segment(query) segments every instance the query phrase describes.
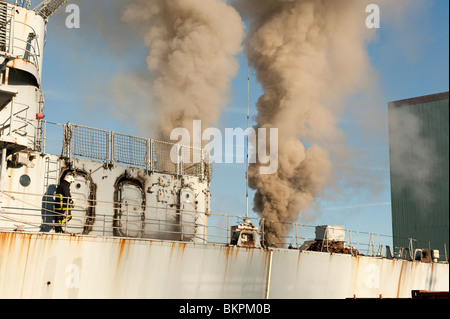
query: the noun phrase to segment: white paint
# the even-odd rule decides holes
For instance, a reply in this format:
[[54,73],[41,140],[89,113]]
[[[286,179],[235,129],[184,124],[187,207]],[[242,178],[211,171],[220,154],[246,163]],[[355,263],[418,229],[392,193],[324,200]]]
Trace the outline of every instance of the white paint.
[[210,245],[144,240],[94,237],[80,237],[10,233],[0,233],[0,298],[131,298],[258,299],[265,298],[267,278],[270,278],[270,299],[286,298],[301,299],[310,298],[337,299],[357,297],[364,298],[377,298],[381,295],[385,298],[411,298],[411,290],[449,291],[449,264],[438,263],[430,264],[372,257],[353,257],[347,255],[279,249],[272,250],[272,265],[269,271],[269,250],[239,248],[220,245]]

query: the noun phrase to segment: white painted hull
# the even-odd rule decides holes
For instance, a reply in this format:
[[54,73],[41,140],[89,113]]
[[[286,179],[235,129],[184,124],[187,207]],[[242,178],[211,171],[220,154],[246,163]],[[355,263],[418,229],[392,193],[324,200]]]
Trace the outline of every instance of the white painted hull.
[[319,298],[323,299],[366,298],[411,298],[411,290],[449,291],[449,263],[427,263],[362,256],[355,256],[283,249],[272,249],[268,250],[188,243],[102,237],[15,233],[0,233],[0,298],[5,299],[54,299],[95,299],[100,298],[117,299],[263,299],[267,297],[273,299],[300,299]]

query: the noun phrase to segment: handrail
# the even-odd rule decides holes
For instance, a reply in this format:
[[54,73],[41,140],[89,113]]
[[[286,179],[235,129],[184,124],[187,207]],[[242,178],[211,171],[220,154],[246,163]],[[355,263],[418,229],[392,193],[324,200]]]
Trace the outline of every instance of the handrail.
[[[133,136],[71,123],[64,124],[63,151],[61,155],[69,159],[81,157],[104,162],[109,165],[113,165],[117,163],[139,168],[144,169],[149,172],[157,172],[179,176],[184,175],[198,177],[202,180],[206,180],[210,182],[212,178],[212,171],[209,153],[205,150],[189,146],[161,141],[155,139]],[[176,162],[172,160],[173,147],[177,147]],[[190,162],[192,157],[195,162]]]
[[[35,38],[29,43],[23,39],[20,38],[10,34],[9,35],[7,31],[5,34],[5,39],[7,44],[6,48],[6,52],[8,52],[11,54],[14,54],[14,49],[18,49],[26,53],[28,53],[30,58],[26,59],[28,61],[34,64],[38,72],[40,72],[39,59],[37,58],[41,56],[40,48],[37,44],[37,50],[33,42],[37,40]],[[15,23],[21,24],[25,26],[31,30],[33,34],[37,34],[34,28],[30,25],[21,21],[14,20],[14,24]],[[26,48],[28,47],[23,48],[13,44],[17,40],[22,42],[27,45],[29,44],[30,49]],[[0,28],[7,28],[8,24],[10,24],[13,20],[9,19],[4,24],[0,26]],[[22,57],[25,59],[25,53]],[[9,47],[12,52],[9,52]],[[18,53],[17,56],[21,56]],[[33,61],[30,61],[32,57]]]
[[[230,220],[236,218],[236,225],[246,217],[217,213],[207,213],[190,210],[181,210],[177,208],[129,204],[125,206],[120,202],[95,200],[87,200],[83,198],[72,197],[76,207],[72,210],[72,220],[64,226],[67,231],[85,236],[124,237],[146,239],[167,239],[189,241],[195,238],[205,243],[228,244],[231,237]],[[0,209],[0,220],[10,224],[8,227],[0,226],[0,230],[12,231],[22,223],[20,230],[38,234],[42,226],[52,227],[59,224],[46,218],[61,215],[53,210],[54,199],[52,195],[33,194],[9,191],[0,192],[10,199],[10,204]],[[291,224],[293,231],[282,238],[280,242],[276,243],[278,247],[288,247],[294,249],[302,249],[300,242],[318,241],[314,233],[316,226],[296,223]],[[374,247],[373,238],[387,238],[392,240],[392,236],[361,231],[345,230],[350,236],[350,241],[346,238],[344,243],[352,255],[363,255],[358,251],[364,251],[364,246]],[[208,216],[208,222],[195,223],[192,217],[189,222],[180,217],[185,216],[204,216]],[[367,256],[382,257],[380,248],[391,245],[378,245],[378,251],[367,249]],[[128,209],[133,211],[135,207],[137,212],[134,218],[128,214],[124,214],[127,219],[121,220],[119,213]],[[403,252],[407,249],[395,246],[398,250],[394,257],[403,257]],[[263,218],[255,217],[250,220],[256,220],[255,224],[261,224]],[[24,200],[28,197],[38,197],[40,201]],[[260,238],[264,238],[264,227],[259,230]],[[332,252],[327,245],[321,251]],[[89,216],[87,212],[95,208],[95,213]],[[171,217],[172,219],[157,218],[162,216]],[[207,238],[202,238],[202,234],[207,234]],[[150,230],[146,233],[145,227]],[[81,201],[85,205],[80,205]]]
[[31,5],[31,4],[30,0],[16,0],[15,3],[16,6],[20,6],[24,8],[29,9]]
[[[39,133],[40,128],[38,124],[38,120],[31,118],[27,115],[30,109],[30,105],[16,101],[14,98],[11,102],[11,108],[10,112],[9,117],[5,119],[4,123],[0,123],[0,136],[10,136],[14,133],[19,134],[22,132],[27,132],[30,126],[34,130],[34,134],[22,133],[27,137],[29,145],[34,145],[35,149],[39,148],[41,143],[38,138],[40,138]],[[9,130],[6,132],[7,128]]]

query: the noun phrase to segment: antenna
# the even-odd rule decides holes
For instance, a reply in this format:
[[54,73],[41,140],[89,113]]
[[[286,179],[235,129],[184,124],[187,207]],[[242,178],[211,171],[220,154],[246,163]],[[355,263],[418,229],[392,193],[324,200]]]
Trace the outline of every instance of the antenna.
[[248,84],[247,111],[247,144],[246,169],[246,217],[248,220],[249,216],[249,175],[248,177],[249,169],[249,128],[250,108],[250,67],[248,64]]

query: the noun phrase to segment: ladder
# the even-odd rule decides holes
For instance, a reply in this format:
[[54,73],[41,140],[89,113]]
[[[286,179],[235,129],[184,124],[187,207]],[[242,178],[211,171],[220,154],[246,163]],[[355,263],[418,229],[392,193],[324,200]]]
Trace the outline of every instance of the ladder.
[[60,166],[60,162],[57,160],[52,160],[51,158],[47,157],[45,160],[45,170],[44,185],[43,194],[53,197],[54,193],[53,195],[51,187],[54,186],[54,190],[56,190],[56,188],[59,183]]

